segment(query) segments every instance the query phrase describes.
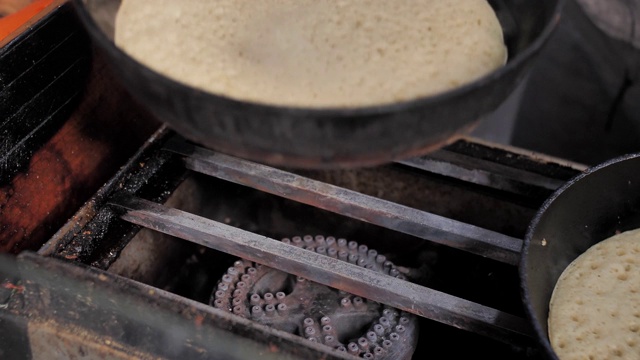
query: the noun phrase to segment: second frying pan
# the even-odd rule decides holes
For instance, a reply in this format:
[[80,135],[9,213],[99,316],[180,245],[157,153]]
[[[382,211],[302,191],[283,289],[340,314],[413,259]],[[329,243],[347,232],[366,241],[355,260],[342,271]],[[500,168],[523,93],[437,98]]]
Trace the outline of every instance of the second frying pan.
[[536,335],[549,359],[558,359],[550,344],[547,334],[547,322],[550,298],[559,276],[570,263],[591,246],[620,232],[640,228],[640,154],[633,154],[614,159],[592,168],[573,179],[551,196],[538,212],[526,236],[520,266],[522,292],[525,309],[532,323]]

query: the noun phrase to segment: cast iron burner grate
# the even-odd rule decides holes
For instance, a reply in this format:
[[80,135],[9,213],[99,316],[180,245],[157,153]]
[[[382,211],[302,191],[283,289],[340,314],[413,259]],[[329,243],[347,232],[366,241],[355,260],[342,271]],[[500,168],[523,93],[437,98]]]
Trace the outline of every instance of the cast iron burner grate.
[[[339,179],[353,171],[320,172],[279,169],[222,154],[195,145],[162,128],[117,175],[107,184],[38,253],[108,271],[141,227],[196,243],[200,254],[211,251],[216,254],[229,255],[259,264],[415,315],[430,326],[446,325],[441,334],[421,325],[416,355],[438,354],[436,342],[444,336],[461,343],[468,336],[472,337],[470,353],[478,353],[478,344],[495,357],[534,358],[537,354],[530,327],[521,312],[516,272],[524,226],[508,227],[516,223],[525,224],[543,200],[554,190],[580,170],[573,167],[464,139],[426,157],[407,160],[381,169],[362,169],[361,177],[371,174],[379,180],[383,178],[408,188],[398,193],[406,197],[407,191],[419,194],[422,178],[429,178],[433,186],[445,189],[432,198],[436,210],[445,202],[458,209],[480,205],[459,194],[477,194],[470,199],[485,199],[484,207],[494,209],[476,221],[465,222],[390,200],[395,195],[376,196],[365,186],[355,190],[342,185]],[[315,228],[331,227],[327,231],[352,233],[361,226],[370,227],[368,234],[378,234],[382,240],[374,241],[370,248],[379,245],[388,253],[405,253],[396,259],[400,266],[405,261],[415,267],[423,265],[413,249],[427,249],[426,253],[438,253],[445,272],[457,268],[478,270],[497,280],[489,285],[480,283],[477,288],[444,280],[452,273],[442,275],[430,270],[431,281],[408,281],[401,275],[382,272],[274,239],[280,234],[261,231],[256,226],[232,226],[234,221],[224,214],[216,220],[162,204],[184,180],[201,176],[222,194],[215,202],[222,202],[229,193],[238,192],[235,207],[257,212],[263,203],[267,213],[273,214],[274,206],[264,202],[265,196],[283,201],[274,208],[289,206],[303,218],[306,211],[322,213],[328,220]],[[498,223],[512,235],[479,226],[492,217],[492,224]],[[256,192],[259,201],[242,205],[246,188]],[[342,356],[329,347],[320,350],[324,357]],[[219,276],[210,276],[203,288],[212,290]],[[470,278],[473,283],[477,274],[452,275],[456,278]],[[190,298],[205,302],[209,299],[191,294]],[[477,300],[466,300],[472,289]],[[224,260],[216,260],[224,270],[228,268]],[[399,169],[401,173],[396,180],[392,174]],[[179,286],[172,286],[173,291],[180,294]],[[288,210],[281,211],[278,216],[285,217]],[[488,298],[490,306],[480,304]],[[430,283],[441,289],[430,288]]]

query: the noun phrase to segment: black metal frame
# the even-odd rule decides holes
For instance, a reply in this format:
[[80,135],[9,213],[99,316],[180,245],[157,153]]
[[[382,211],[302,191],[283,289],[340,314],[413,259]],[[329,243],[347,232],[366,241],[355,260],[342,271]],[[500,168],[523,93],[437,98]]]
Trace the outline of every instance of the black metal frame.
[[90,62],[89,40],[75,16],[69,16],[73,11],[67,5],[54,10],[35,25],[33,29],[22,34],[0,49],[0,140],[0,161],[3,165],[0,169],[0,185],[5,185],[18,173],[26,168],[34,152],[54,134],[69,116],[79,100],[83,89],[80,84],[84,84],[89,70]]

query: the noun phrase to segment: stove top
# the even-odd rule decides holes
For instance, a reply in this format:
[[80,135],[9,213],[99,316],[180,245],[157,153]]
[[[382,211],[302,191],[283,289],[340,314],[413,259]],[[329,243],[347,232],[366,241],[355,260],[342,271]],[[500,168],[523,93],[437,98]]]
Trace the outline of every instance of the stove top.
[[425,156],[369,168],[314,171],[271,167],[222,154],[189,142],[147,115],[110,75],[110,70],[87,40],[69,7],[63,6],[0,51],[1,109],[10,115],[2,126],[7,137],[2,170],[0,245],[6,254],[1,268],[0,321],[7,330],[0,338],[2,356],[62,358],[105,356],[119,358],[377,358],[453,358],[484,355],[494,358],[535,359],[539,354],[521,303],[517,267],[523,237],[537,209],[552,192],[585,168],[580,165],[467,137]]

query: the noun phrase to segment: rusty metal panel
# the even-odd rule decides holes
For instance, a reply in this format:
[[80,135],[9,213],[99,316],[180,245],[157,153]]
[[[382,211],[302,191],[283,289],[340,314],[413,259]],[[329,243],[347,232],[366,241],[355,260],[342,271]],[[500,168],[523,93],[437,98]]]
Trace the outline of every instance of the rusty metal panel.
[[158,359],[161,357],[139,351],[109,338],[100,338],[99,335],[82,328],[75,327],[66,323],[57,322],[54,320],[42,321],[35,319],[28,324],[28,333],[31,355],[33,360],[69,360],[92,359],[135,360],[149,360]]
[[[28,319],[31,351],[40,357],[49,345],[59,356],[66,355],[82,358],[91,353],[109,358],[218,359],[350,359],[349,355],[327,350],[324,346],[306,343],[304,339],[266,327],[213,308],[146,285],[92,268],[87,268],[26,252],[18,256],[21,293],[12,302],[23,302],[14,311]],[[61,334],[57,334],[58,329],[65,329]]]

